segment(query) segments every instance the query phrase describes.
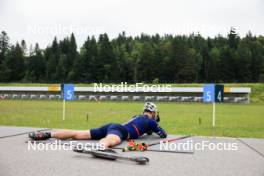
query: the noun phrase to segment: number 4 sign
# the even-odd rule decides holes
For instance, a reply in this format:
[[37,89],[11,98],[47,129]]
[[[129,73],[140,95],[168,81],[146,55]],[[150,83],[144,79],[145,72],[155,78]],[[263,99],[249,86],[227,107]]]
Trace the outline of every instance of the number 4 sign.
[[213,112],[212,123],[213,129],[215,126],[215,103],[218,102],[223,102],[224,98],[224,86],[222,85],[208,84],[204,86],[203,91],[203,101],[209,103],[213,103]]

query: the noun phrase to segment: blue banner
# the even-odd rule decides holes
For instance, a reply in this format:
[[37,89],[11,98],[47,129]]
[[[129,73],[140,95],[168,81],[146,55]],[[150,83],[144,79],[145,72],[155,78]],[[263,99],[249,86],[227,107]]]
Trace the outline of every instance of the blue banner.
[[72,84],[64,84],[63,87],[63,96],[64,100],[74,100],[74,85]]

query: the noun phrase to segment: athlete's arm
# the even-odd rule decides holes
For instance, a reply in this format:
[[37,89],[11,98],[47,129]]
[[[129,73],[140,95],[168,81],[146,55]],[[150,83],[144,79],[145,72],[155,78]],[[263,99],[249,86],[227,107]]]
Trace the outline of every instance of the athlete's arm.
[[152,131],[154,132],[162,138],[166,138],[167,136],[167,134],[165,130],[160,127],[156,121],[152,120],[150,120],[149,125]]

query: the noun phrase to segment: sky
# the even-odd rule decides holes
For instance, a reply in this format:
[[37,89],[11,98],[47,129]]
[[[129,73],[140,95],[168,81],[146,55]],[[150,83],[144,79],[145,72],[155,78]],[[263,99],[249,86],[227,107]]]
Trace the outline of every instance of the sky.
[[176,35],[183,34],[199,33],[203,36],[213,37],[219,34],[226,36],[231,27],[235,27],[240,36],[245,36],[249,30],[256,35],[264,35],[264,0],[164,0],[69,0],[0,0],[0,31],[6,31],[10,38],[10,42],[14,44],[18,41],[25,39],[28,45],[38,42],[41,48],[44,48],[51,43],[55,35],[60,40],[74,32],[78,46],[79,48],[86,39],[88,35],[93,35],[97,36],[102,33],[107,33],[110,38],[117,37],[120,32],[125,31],[127,35],[137,36],[142,33],[151,34],[172,34]]

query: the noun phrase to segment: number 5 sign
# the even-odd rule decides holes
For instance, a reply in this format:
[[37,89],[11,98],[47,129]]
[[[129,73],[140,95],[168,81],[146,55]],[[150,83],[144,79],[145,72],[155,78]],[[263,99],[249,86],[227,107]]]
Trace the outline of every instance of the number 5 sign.
[[63,117],[62,117],[64,121],[65,119],[65,101],[68,100],[74,100],[74,85],[72,84],[64,84],[61,86],[62,90],[60,91],[63,91]]
[[203,101],[206,102],[213,102],[211,103],[218,102],[223,102],[224,98],[224,86],[222,85],[208,84],[204,86],[203,93]]
[[63,94],[64,100],[74,100],[74,85],[72,84],[64,84],[63,87]]

